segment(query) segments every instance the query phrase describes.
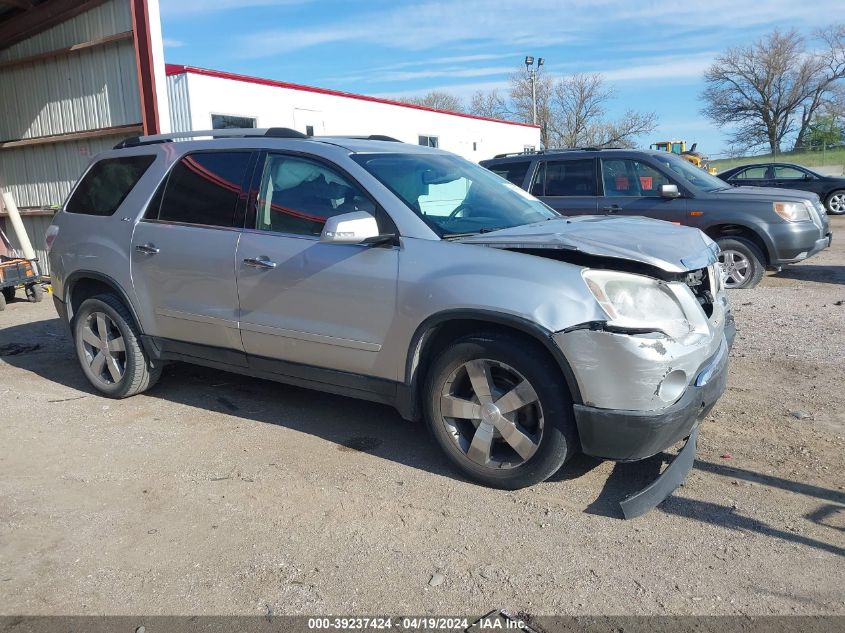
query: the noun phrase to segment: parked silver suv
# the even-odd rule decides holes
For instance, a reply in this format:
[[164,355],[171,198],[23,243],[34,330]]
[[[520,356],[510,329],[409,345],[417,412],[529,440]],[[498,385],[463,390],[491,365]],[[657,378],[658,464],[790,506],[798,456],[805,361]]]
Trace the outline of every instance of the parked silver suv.
[[215,139],[174,142],[180,135],[133,138],[96,157],[47,231],[55,301],[60,316],[69,323],[82,369],[94,388],[116,399],[140,393],[157,382],[164,362],[178,360],[391,404],[407,419],[424,417],[449,458],[473,479],[498,488],[519,488],[547,479],[577,451],[615,460],[639,460],[691,436],[679,466],[628,511],[634,514],[659,501],[684,478],[692,462],[697,424],[724,390],[733,323],[717,265],[717,246],[699,230],[633,217],[564,217],[490,171],[443,151],[385,140],[305,137],[289,129],[214,131]]

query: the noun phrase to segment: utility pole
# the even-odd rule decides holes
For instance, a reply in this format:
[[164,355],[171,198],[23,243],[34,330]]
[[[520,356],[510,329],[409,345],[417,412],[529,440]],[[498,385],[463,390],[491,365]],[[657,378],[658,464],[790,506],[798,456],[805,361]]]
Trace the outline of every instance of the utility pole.
[[544,58],[537,58],[536,70],[534,66],[534,56],[525,56],[525,65],[531,82],[532,92],[532,111],[533,109],[532,123],[537,126],[537,107],[536,84],[537,76],[540,68],[544,63]]

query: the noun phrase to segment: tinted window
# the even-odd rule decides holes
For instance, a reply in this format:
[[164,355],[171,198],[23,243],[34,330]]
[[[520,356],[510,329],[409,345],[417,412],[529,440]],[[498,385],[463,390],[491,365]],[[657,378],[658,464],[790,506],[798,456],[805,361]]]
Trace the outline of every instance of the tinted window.
[[777,166],[775,169],[775,179],[794,179],[796,180],[805,178],[805,172],[795,168],[786,166]]
[[579,159],[581,160],[549,161],[545,163],[543,194],[532,191],[535,195],[556,196],[596,196],[596,188],[593,159]]
[[356,211],[364,211],[376,216],[376,207],[359,187],[332,169],[317,162],[297,157],[269,154],[265,161],[257,206],[256,229],[293,234],[319,236],[328,217]]
[[234,225],[235,210],[250,156],[250,152],[207,152],[193,154],[183,157],[173,169],[167,182],[162,201],[159,216],[160,220],[215,226],[230,227]]
[[66,212],[102,216],[109,216],[113,214],[154,160],[154,156],[144,155],[105,159],[97,162],[87,173],[66,205]]
[[656,197],[660,195],[660,187],[665,184],[674,184],[663,173],[646,164],[639,161],[627,159],[618,159],[614,160],[602,160],[602,176],[606,196],[623,196]]
[[518,162],[511,162],[490,166],[489,169],[493,172],[518,186],[522,186],[526,175],[531,165],[531,161],[522,161]]
[[759,166],[746,169],[734,175],[733,178],[738,179],[765,179],[768,167],[764,166]]
[[255,128],[256,124],[256,119],[252,117],[248,117],[228,115],[213,114],[211,115],[212,125],[212,129],[250,128]]

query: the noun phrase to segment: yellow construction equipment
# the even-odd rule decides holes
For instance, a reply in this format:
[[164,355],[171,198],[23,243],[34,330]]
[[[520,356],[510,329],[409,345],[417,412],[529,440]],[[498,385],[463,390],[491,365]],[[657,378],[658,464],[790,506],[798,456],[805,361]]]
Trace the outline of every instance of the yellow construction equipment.
[[698,144],[694,142],[689,150],[686,149],[686,141],[682,140],[671,140],[669,141],[660,141],[655,143],[650,146],[651,149],[673,153],[694,165],[711,173],[716,173],[715,168],[710,168],[706,156],[696,150]]

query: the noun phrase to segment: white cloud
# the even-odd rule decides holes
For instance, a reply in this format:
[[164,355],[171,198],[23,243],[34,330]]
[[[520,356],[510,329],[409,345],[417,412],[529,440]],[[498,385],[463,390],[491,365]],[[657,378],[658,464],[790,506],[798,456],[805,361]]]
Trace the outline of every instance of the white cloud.
[[232,10],[240,10],[253,7],[278,6],[304,4],[312,0],[162,0],[160,7],[161,14],[166,17],[216,13]]
[[[348,19],[305,28],[265,30],[243,35],[237,40],[243,57],[252,58],[271,56],[323,44],[349,42],[412,51],[419,51],[451,46],[526,47],[539,53],[542,46],[602,37],[608,48],[625,44],[645,29],[656,33],[665,32],[665,37],[683,44],[683,35],[694,29],[715,29],[712,38],[721,42],[734,30],[778,24],[785,28],[819,23],[841,10],[841,0],[816,0],[811,11],[793,0],[769,0],[764,7],[727,0],[681,3],[676,0],[654,0],[637,4],[615,0],[514,0],[504,3],[493,0],[464,0],[458,4],[453,1],[429,0],[388,10],[359,13]],[[233,0],[215,0],[215,3],[231,4]],[[250,4],[274,0],[246,0]]]
[[444,67],[425,70],[410,70],[380,71],[376,69],[370,70],[363,74],[342,76],[328,79],[332,81],[373,83],[390,82],[400,82],[424,79],[445,78],[469,78],[502,75],[506,75],[514,71],[514,66],[494,66],[492,67]]
[[163,38],[163,44],[165,48],[179,48],[185,46],[185,42],[180,40],[169,38]]
[[610,69],[593,71],[600,72],[609,82],[632,81],[676,79],[699,79],[712,62],[717,53],[713,52],[707,52],[693,55],[663,58],[659,61],[646,63],[626,64]]
[[487,91],[498,90],[505,93],[509,90],[509,83],[506,79],[499,81],[475,82],[459,84],[447,84],[428,86],[423,88],[411,89],[399,91],[378,93],[372,96],[391,99],[391,98],[419,97],[424,96],[428,93],[433,91],[446,92],[455,96],[463,100],[468,101],[476,91]]

